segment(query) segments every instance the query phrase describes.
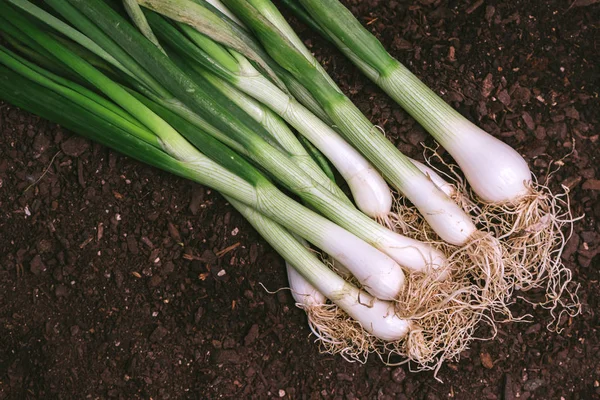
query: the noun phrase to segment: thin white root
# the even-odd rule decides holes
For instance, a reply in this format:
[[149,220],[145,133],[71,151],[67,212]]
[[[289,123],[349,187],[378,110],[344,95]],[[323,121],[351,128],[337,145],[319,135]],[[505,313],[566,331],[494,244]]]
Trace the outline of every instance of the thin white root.
[[[411,320],[411,330],[405,338],[394,342],[385,342],[366,332],[360,324],[348,316],[343,311],[333,304],[309,307],[301,306],[307,313],[310,327],[320,345],[323,352],[331,354],[338,354],[348,361],[364,363],[372,353],[377,354],[385,364],[396,365],[395,358],[402,358],[401,363],[409,363],[412,370],[438,370],[444,361],[456,359],[462,351],[466,349],[471,341],[475,339],[485,340],[493,338],[496,332],[494,322],[485,312],[488,307],[478,294],[479,288],[467,282],[442,282],[436,281],[425,275],[413,274],[404,295],[397,302],[396,312],[399,317]],[[489,327],[487,336],[476,338],[474,332],[483,321]]]
[[[545,186],[533,182],[529,184],[530,194],[513,204],[486,204],[468,189],[456,166],[445,163],[434,149],[426,149],[432,152],[431,157],[426,157],[427,163],[455,187],[454,200],[473,217],[480,232],[464,247],[451,246],[440,240],[416,209],[394,193],[394,204],[391,214],[378,219],[380,223],[408,237],[428,243],[447,254],[450,279],[438,282],[432,275],[414,273],[407,274],[405,290],[397,300],[396,315],[412,322],[409,334],[399,341],[385,342],[368,333],[362,326],[333,304],[301,307],[307,312],[310,327],[323,352],[340,355],[348,361],[365,363],[370,354],[375,353],[388,365],[409,363],[411,370],[433,370],[437,373],[443,362],[457,359],[473,340],[487,340],[495,337],[497,321],[525,321],[530,315],[514,317],[508,307],[518,298],[549,310],[553,320],[548,325],[549,329],[559,331],[562,319],[580,314],[581,309],[571,272],[561,261],[562,252],[573,230],[572,225],[575,220],[571,213],[567,191],[556,196]],[[541,302],[525,298],[523,293],[539,288],[545,292],[545,297]],[[431,160],[435,156],[449,172],[445,173],[432,165]],[[345,278],[356,284],[352,276]]]
[[[578,285],[572,284],[572,273],[562,262],[561,256],[565,246],[573,232],[573,223],[579,218],[574,218],[571,213],[568,188],[563,187],[564,192],[554,195],[548,186],[533,181],[528,183],[529,194],[510,204],[490,204],[479,200],[476,194],[468,190],[464,180],[459,174],[457,165],[447,164],[435,149],[425,148],[428,153],[425,157],[429,166],[448,179],[455,185],[459,194],[455,199],[464,209],[472,215],[481,231],[493,233],[503,247],[504,273],[504,283],[496,285],[497,289],[504,287],[506,305],[516,291],[526,292],[542,288],[545,292],[544,301],[533,301],[521,294],[519,298],[535,306],[540,306],[549,310],[553,320],[547,325],[549,330],[559,330],[559,325],[564,316],[574,317],[581,312],[581,306],[577,294]],[[434,167],[430,160],[434,158],[440,162],[450,173],[445,173]],[[515,320],[506,307],[500,306],[509,320]],[[547,174],[546,183],[551,176],[555,171]]]
[[506,278],[511,288],[525,292],[540,288],[545,290],[545,300],[534,302],[522,296],[523,300],[550,310],[552,320],[548,325],[549,330],[558,330],[562,315],[573,317],[581,312],[581,305],[577,296],[577,286],[572,283],[572,272],[563,264],[561,256],[565,246],[573,231],[573,222],[577,220],[571,213],[567,187],[562,194],[554,195],[547,186],[529,182],[530,194],[521,198],[514,204],[491,204],[484,206],[478,218],[481,224],[496,232],[506,250]]

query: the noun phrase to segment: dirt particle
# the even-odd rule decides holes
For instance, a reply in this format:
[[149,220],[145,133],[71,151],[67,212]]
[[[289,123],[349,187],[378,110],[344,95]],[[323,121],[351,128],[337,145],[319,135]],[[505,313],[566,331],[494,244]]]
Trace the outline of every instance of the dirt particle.
[[137,241],[134,236],[128,235],[127,239],[126,240],[128,249],[131,254],[135,255],[139,254],[139,250]]
[[37,276],[41,274],[47,270],[46,266],[43,262],[40,255],[37,255],[31,260],[30,265],[30,272]]
[[492,91],[494,86],[493,83],[493,75],[489,72],[484,79],[482,83],[482,96],[486,98],[489,97]]
[[168,261],[164,263],[160,271],[160,272],[163,277],[167,277],[169,275],[174,272],[175,266],[173,262],[172,261]]
[[528,129],[533,130],[535,129],[535,122],[534,122],[532,117],[531,116],[528,112],[523,112],[522,114],[522,118],[526,125]]
[[90,146],[89,142],[85,139],[79,136],[74,136],[64,141],[61,145],[61,149],[66,155],[74,157],[78,157],[84,153]]
[[250,329],[248,333],[245,337],[244,340],[244,345],[247,346],[251,345],[258,338],[259,334],[259,328],[258,324],[253,324]]
[[50,139],[42,132],[42,133],[37,134],[35,138],[32,146],[34,151],[39,155],[43,153],[47,150],[51,143]]
[[497,97],[500,102],[506,106],[509,106],[511,102],[511,98],[507,91],[508,90],[503,90],[498,93]]
[[561,186],[565,186],[571,190],[575,188],[582,180],[583,179],[581,175],[575,175],[577,176],[572,176],[567,178],[561,182]]
[[480,355],[480,359],[483,366],[488,369],[492,369],[494,367],[494,363],[490,354],[486,352],[481,352]]
[[239,364],[243,362],[238,352],[232,349],[225,350],[219,350],[214,352],[211,358],[214,364]]
[[202,307],[198,307],[194,315],[194,320],[196,324],[198,324],[202,318],[202,317],[204,314],[204,310]]
[[600,191],[600,180],[596,179],[588,179],[583,183],[582,187],[585,191],[586,190]]
[[545,381],[541,379],[531,379],[524,383],[523,388],[526,391],[532,392],[545,385]]
[[391,374],[391,378],[394,382],[398,383],[402,383],[406,378],[406,373],[404,369],[400,367],[398,367],[393,370]]
[[181,237],[179,232],[178,230],[172,222],[168,222],[168,229],[169,233],[173,240],[177,243],[182,243]]
[[528,104],[531,98],[531,93],[530,89],[523,87],[518,86],[520,87],[515,88],[512,94],[512,96],[513,100],[521,104]]
[[148,282],[148,286],[151,288],[154,288],[158,286],[162,283],[162,279],[159,275],[155,275],[151,277]]
[[407,50],[412,48],[412,44],[410,42],[399,36],[394,37],[393,46],[396,50]]
[[580,118],[579,112],[574,108],[573,107],[569,107],[564,110],[565,114],[565,116],[572,119],[579,120]]
[[60,284],[56,286],[55,290],[55,294],[58,298],[65,297],[68,295],[68,289],[65,285],[61,284]]

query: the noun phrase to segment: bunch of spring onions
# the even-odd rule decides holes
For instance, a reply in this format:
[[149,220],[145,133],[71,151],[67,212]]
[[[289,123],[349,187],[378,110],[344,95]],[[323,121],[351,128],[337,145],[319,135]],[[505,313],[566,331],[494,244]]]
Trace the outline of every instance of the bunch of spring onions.
[[[9,47],[0,47],[0,98],[64,126],[138,160],[218,190],[286,260],[292,294],[308,315],[310,324],[326,350],[359,361],[374,351],[383,357],[399,353],[420,368],[438,368],[445,359],[456,357],[468,344],[479,321],[491,321],[488,311],[504,311],[511,280],[523,283],[530,269],[517,269],[516,264],[533,259],[514,240],[501,229],[491,225],[488,211],[470,217],[474,202],[455,200],[466,195],[427,166],[406,157],[355,107],[313,57],[269,0],[45,0],[42,6],[31,0],[9,0],[0,3],[0,34]],[[346,52],[360,67],[368,56],[382,47],[359,50],[369,44],[367,30],[348,36],[335,27],[354,17],[335,0],[326,1],[338,14],[319,11],[320,2],[302,1],[294,8],[329,39],[350,51]],[[430,131],[424,119],[439,127],[450,113],[434,109],[437,102],[418,100],[408,81],[402,90],[420,111],[414,117]],[[414,205],[400,212],[386,181]],[[330,163],[348,187],[351,198],[337,184]],[[395,78],[391,87],[405,81]],[[514,221],[505,218],[503,228]],[[311,246],[323,253],[320,259]]]
[[[476,211],[478,220],[487,230],[494,231],[508,249],[511,261],[506,264],[510,270],[504,273],[511,281],[511,285],[526,290],[545,286],[549,296],[547,304],[552,308],[556,306],[567,284],[571,279],[571,272],[561,263],[561,255],[567,239],[562,233],[564,226],[573,222],[569,209],[567,194],[553,195],[548,187],[537,183],[526,162],[520,154],[508,145],[479,128],[460,114],[445,102],[404,66],[386,51],[382,44],[337,0],[282,0],[285,4],[316,31],[337,46],[364,74],[381,88],[428,131],[432,136],[452,157],[462,172],[480,205],[468,209]],[[250,1],[267,16],[272,10],[268,1]]]

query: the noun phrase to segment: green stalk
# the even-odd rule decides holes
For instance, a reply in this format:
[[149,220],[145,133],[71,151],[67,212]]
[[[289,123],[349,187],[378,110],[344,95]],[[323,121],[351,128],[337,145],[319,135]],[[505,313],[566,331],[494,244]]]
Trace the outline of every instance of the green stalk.
[[[199,47],[192,42],[190,38],[159,14],[149,10],[144,10],[149,23],[160,39],[164,41],[168,46],[179,54],[186,55],[186,58],[190,58],[215,74],[226,79],[232,76],[238,71],[239,67],[237,61],[229,55],[221,59],[216,59],[210,56]],[[178,25],[180,29],[186,24]]]
[[322,28],[310,15],[297,0],[280,0],[283,4],[293,12],[300,20],[306,24],[313,30],[326,39],[331,40],[327,31]]
[[[102,1],[94,0],[68,0],[80,11],[114,40],[141,65],[145,66],[154,78],[187,107],[244,147],[254,162],[274,175],[284,186],[298,195],[311,207],[373,246],[393,257],[408,268],[425,271],[445,265],[445,257],[432,247],[397,234],[383,227],[330,192],[301,170],[285,155],[268,144],[263,138],[270,136],[260,125],[227,99],[205,80],[193,80],[182,71],[165,55]],[[43,44],[67,65],[94,84],[110,98],[126,110],[134,115],[167,144],[175,144],[176,148],[168,151],[183,159],[194,157],[188,142],[173,134],[173,129],[160,118],[145,107],[126,91],[106,78],[82,60],[76,59],[73,54],[47,36],[40,33],[33,27],[26,27],[26,20],[19,23],[30,37]],[[268,188],[266,196],[261,195],[259,201],[282,213],[288,213],[277,195],[272,198]],[[398,289],[387,286],[372,290],[389,290],[397,293]],[[340,262],[355,263],[355,259]],[[306,237],[307,231],[303,234],[296,232],[301,236]],[[297,223],[303,222],[301,216]],[[389,291],[384,296],[391,296]]]
[[80,58],[55,39],[39,30],[27,20],[10,8],[0,4],[0,9],[29,37],[44,47],[62,62],[131,114],[136,115],[140,122],[154,133],[172,148],[172,152],[179,160],[184,160],[192,156],[193,151],[190,145],[185,141],[167,124],[138,101],[122,87],[105,76],[84,60]]
[[[103,97],[81,85],[69,79],[54,73],[50,72],[47,68],[41,67],[11,52],[7,49],[3,50],[16,60],[45,77],[88,98],[102,106],[109,109],[114,113],[140,128],[144,126],[143,125],[120,107],[116,106],[113,102],[109,101]],[[42,63],[47,62],[54,68],[64,70],[60,64],[58,64],[51,60],[44,60],[42,55],[36,59],[41,61]],[[31,51],[32,56],[38,55],[38,53]]]
[[330,39],[372,80],[391,96],[395,100],[444,147],[448,146],[450,141],[453,137],[453,127],[458,119],[464,118],[432,91],[413,74],[388,53],[378,39],[362,26],[352,13],[337,0],[299,0],[302,5],[316,23],[320,25],[327,33]]
[[87,48],[91,51],[100,56],[104,53],[110,54],[116,61],[116,63],[107,60],[132,78],[136,80],[147,87],[158,95],[164,97],[169,97],[170,95],[148,72],[143,66],[138,63],[107,35],[95,25],[95,21],[91,20],[65,0],[45,0],[49,5],[84,34],[90,40],[102,49],[100,53],[95,47],[88,47],[83,43],[72,38],[73,40]]
[[[94,41],[83,34],[46,11],[36,6],[28,0],[7,0],[11,3],[54,29],[92,52],[131,76],[134,77],[133,73],[119,62],[110,54],[101,47]],[[48,0],[48,3],[57,5],[67,19],[71,16],[76,20],[82,21],[86,18],[80,15],[76,15],[66,1],[60,1],[53,3],[52,0]]]
[[308,153],[319,166],[324,173],[335,183],[335,175],[326,157],[307,139],[303,136],[299,134],[298,138],[301,143],[304,147]]
[[107,122],[121,125],[130,132],[135,132],[137,137],[158,148],[162,147],[156,136],[143,127],[134,119],[113,103],[82,87],[42,69],[30,63],[4,48],[0,47],[0,63],[36,83],[63,96],[68,99],[76,103],[81,104],[98,117],[107,119]]
[[[205,52],[206,56],[217,64],[226,68],[233,74],[237,75],[241,73],[238,60],[225,48],[210,38],[204,35],[191,26],[178,22],[177,25],[180,30],[184,33],[195,46],[190,46],[198,49],[196,51]],[[202,63],[198,57],[195,58]]]
[[16,106],[59,124],[84,136],[128,155],[140,161],[180,176],[188,177],[181,168],[180,162],[163,151],[132,134],[118,124],[112,123],[92,112],[79,103],[71,101],[55,91],[50,90],[26,78],[22,75],[0,64],[0,98]]
[[[162,83],[181,99],[209,123],[220,131],[233,133],[232,139],[236,141],[245,148],[247,153],[251,155],[267,152],[272,154],[263,154],[262,159],[256,161],[266,166],[271,165],[275,170],[285,165],[288,171],[288,186],[302,188],[313,186],[306,177],[292,171],[296,168],[291,165],[289,160],[284,161],[282,155],[270,150],[268,144],[254,133],[260,131],[263,138],[270,135],[253,120],[239,110],[231,106],[229,101],[215,92],[214,87],[204,80],[197,79],[193,81],[164,56],[158,54],[157,50],[150,43],[133,39],[138,32],[132,32],[129,25],[121,23],[116,23],[117,16],[107,7],[101,8],[100,3],[71,0],[91,20],[96,21],[103,30],[114,38],[119,37],[128,39],[120,41],[121,45],[129,46],[124,49],[140,62],[153,70],[155,76],[163,78]],[[243,125],[234,122],[243,119]],[[232,116],[228,118],[223,117],[228,114]],[[213,111],[209,115],[206,110]],[[222,105],[226,106],[225,110]]]
[[341,199],[351,204],[351,203],[344,193],[313,159],[282,119],[267,107],[227,83],[218,77],[206,71],[197,70],[195,71],[201,75],[209,81],[232,101],[245,111],[264,127],[264,129],[271,134],[273,138],[289,156],[291,160],[316,181]]
[[[1,36],[8,44],[10,48],[14,50],[25,58],[53,73],[75,81],[80,79],[78,76],[70,71],[66,71],[60,63],[34,50],[8,33],[4,32]],[[0,18],[0,23],[2,23],[4,19]],[[3,23],[7,24],[9,23],[5,22]]]
[[[206,75],[201,69],[215,70],[213,66],[220,63],[214,60],[224,60],[235,63],[235,72],[231,67],[226,73],[222,73],[222,69],[214,71],[241,91],[269,107],[314,144],[331,160],[348,184],[358,207],[372,218],[384,218],[389,214],[392,203],[391,194],[387,185],[370,164],[334,131],[297,102],[292,96],[282,91],[258,71],[244,56],[217,43],[184,24],[189,39],[164,34],[165,42],[180,50],[178,56],[185,58],[192,67],[208,79],[212,75]],[[328,179],[311,162],[309,174],[326,187],[331,189],[332,181]],[[241,97],[227,89],[230,97],[235,103]],[[334,193],[342,193],[334,187]],[[296,141],[295,137],[290,136],[290,140]],[[210,81],[215,85],[220,85],[214,81]],[[189,75],[189,68],[184,68]],[[175,54],[172,59],[176,60]]]
[[[201,48],[209,52],[212,66],[205,65],[207,53],[198,58],[197,50],[193,50],[187,43],[182,43],[182,37],[173,37],[172,32],[162,32],[163,38],[170,36],[169,43],[179,51],[182,52],[182,45],[191,51],[190,55],[207,68],[223,77],[220,72],[212,70],[220,63],[219,69],[224,66],[233,72],[237,72],[237,64],[225,50],[215,46],[215,42],[221,43],[247,57],[254,62],[258,61],[254,57],[259,57],[261,61],[258,66],[267,65],[276,75],[278,79],[273,79],[273,74],[266,74],[284,92],[290,91],[293,96],[322,120],[332,125],[329,118],[311,94],[288,72],[273,61],[251,37],[250,38],[243,28],[242,42],[246,44],[240,44],[239,26],[231,27],[231,21],[221,21],[220,24],[223,29],[208,29],[214,18],[223,19],[222,14],[206,16],[206,13],[215,9],[202,0],[194,0],[197,4],[190,5],[190,0],[153,0],[151,7],[148,3],[148,7],[178,22],[178,26],[185,32],[187,36]],[[161,30],[169,28],[163,24],[158,24],[156,20],[152,20],[148,17],[150,24],[157,35],[161,36]],[[257,54],[249,57],[247,47]],[[205,10],[198,10],[196,6],[200,6]],[[195,14],[189,10],[196,11],[202,11]],[[210,37],[213,41],[207,41],[206,37]]]

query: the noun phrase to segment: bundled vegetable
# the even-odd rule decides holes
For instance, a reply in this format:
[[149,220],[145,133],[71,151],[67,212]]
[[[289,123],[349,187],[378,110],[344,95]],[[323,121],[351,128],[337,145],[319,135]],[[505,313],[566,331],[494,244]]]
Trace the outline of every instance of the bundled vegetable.
[[[421,368],[438,368],[445,359],[457,357],[471,339],[479,322],[493,323],[488,311],[504,311],[511,280],[525,282],[515,264],[527,257],[512,237],[504,236],[502,244],[492,235],[506,232],[489,224],[474,202],[466,201],[460,185],[446,182],[434,169],[402,155],[339,89],[268,0],[123,0],[46,0],[47,9],[26,0],[0,1],[0,32],[16,52],[0,46],[0,97],[141,161],[218,190],[286,260],[290,287],[297,302],[308,314],[310,326],[327,351],[358,361],[375,351],[380,355],[401,354]],[[307,1],[295,9],[331,40],[338,43],[333,14],[312,18],[320,3]],[[400,214],[391,211],[394,197],[380,173],[413,204],[404,205]],[[325,157],[332,163],[349,187],[359,211],[336,182]],[[487,232],[478,228],[467,212],[474,212]],[[427,115],[427,101],[415,107]],[[308,243],[324,253],[320,260]],[[303,206],[281,190],[297,196]],[[327,0],[333,9],[343,5]],[[297,138],[287,123],[300,134]]]
[[[68,20],[74,19],[85,34],[25,0],[9,0],[13,5],[0,3],[0,29],[5,39],[30,60],[0,46],[0,94],[1,98],[61,124],[90,138],[149,164],[216,189],[228,198],[305,279],[332,302],[311,307],[311,327],[340,351],[339,335],[352,331],[343,348],[361,350],[345,352],[348,357],[357,358],[374,349],[363,343],[392,343],[398,353],[406,355],[419,364],[427,365],[440,363],[440,352],[454,357],[462,348],[445,345],[436,339],[443,332],[454,338],[466,337],[461,313],[456,310],[468,309],[477,291],[462,281],[444,281],[450,274],[443,254],[430,245],[404,237],[381,226],[353,208],[344,197],[321,186],[293,163],[272,134],[229,101],[210,82],[199,80],[202,87],[175,65],[160,48],[145,38],[102,1],[47,2]],[[370,240],[366,241],[286,196],[260,171],[234,150],[259,163],[285,187],[295,191],[311,207],[347,224]],[[304,238],[350,271],[359,288],[341,278],[294,238],[292,234]],[[403,260],[403,267],[416,270],[406,282],[402,268],[385,252]],[[172,92],[178,93],[187,103],[173,97]],[[80,8],[90,13],[89,18],[78,12]],[[274,166],[290,169],[283,174]],[[235,130],[241,131],[255,140],[251,141]],[[474,326],[477,318],[472,318],[467,326]],[[421,293],[436,294],[423,297]],[[205,126],[210,133],[198,127]]]
[[484,204],[479,211],[478,220],[489,230],[494,231],[508,249],[507,253],[511,260],[506,263],[508,269],[504,275],[512,285],[524,290],[545,286],[548,292],[548,306],[555,307],[571,277],[571,272],[561,263],[561,254],[566,242],[562,231],[565,225],[573,222],[565,195],[554,196],[547,187],[536,182],[526,162],[520,154],[508,145],[484,131],[461,115],[431,90],[403,65],[389,54],[378,40],[337,0],[284,0],[285,4],[317,31],[336,45],[361,71],[381,88],[423,126],[454,159],[474,192]]

